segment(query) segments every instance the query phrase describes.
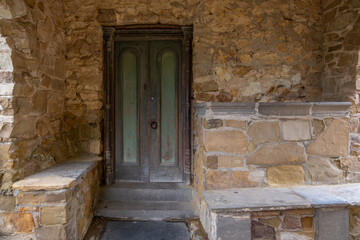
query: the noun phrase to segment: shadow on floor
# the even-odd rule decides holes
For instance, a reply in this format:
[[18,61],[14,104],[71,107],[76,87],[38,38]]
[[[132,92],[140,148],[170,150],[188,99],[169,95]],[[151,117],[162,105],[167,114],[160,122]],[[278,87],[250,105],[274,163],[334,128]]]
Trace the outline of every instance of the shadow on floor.
[[101,218],[94,218],[89,230],[84,239],[85,240],[160,240],[207,240],[206,234],[202,228],[199,220],[192,220],[184,222],[180,221],[172,222],[174,221],[119,221]]

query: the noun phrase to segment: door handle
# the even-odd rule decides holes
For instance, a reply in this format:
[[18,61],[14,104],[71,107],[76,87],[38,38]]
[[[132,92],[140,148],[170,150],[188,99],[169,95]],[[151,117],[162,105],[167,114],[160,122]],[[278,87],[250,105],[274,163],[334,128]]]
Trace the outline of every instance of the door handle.
[[154,120],[152,123],[151,121],[150,127],[153,129],[157,129],[157,124]]

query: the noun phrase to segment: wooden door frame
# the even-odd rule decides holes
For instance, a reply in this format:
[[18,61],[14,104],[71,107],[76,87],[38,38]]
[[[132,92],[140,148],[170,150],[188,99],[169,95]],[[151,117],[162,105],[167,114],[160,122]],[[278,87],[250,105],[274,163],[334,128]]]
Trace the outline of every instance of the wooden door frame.
[[182,40],[182,77],[181,81],[182,89],[181,93],[182,105],[182,109],[179,109],[182,114],[184,124],[181,133],[184,140],[181,144],[183,171],[183,180],[185,184],[190,185],[192,176],[191,169],[191,109],[191,98],[192,64],[191,60],[192,52],[192,36],[193,26],[158,25],[132,25],[128,26],[114,27],[103,26],[104,48],[104,68],[105,90],[105,107],[104,130],[104,183],[108,185],[113,183],[115,179],[115,98],[114,85],[115,81],[114,66],[114,42],[121,40],[131,41],[142,40]]

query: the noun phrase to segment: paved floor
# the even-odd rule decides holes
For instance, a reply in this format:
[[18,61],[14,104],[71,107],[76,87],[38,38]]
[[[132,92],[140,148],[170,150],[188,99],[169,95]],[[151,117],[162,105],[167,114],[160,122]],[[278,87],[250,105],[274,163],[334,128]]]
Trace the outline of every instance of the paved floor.
[[153,221],[110,221],[106,223],[106,224],[103,232],[99,240],[190,240],[190,232],[188,227],[185,222],[175,222]]

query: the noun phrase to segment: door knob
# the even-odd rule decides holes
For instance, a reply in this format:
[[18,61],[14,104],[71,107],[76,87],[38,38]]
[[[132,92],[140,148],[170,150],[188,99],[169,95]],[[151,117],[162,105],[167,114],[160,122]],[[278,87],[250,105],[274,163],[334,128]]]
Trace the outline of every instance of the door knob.
[[157,128],[157,124],[154,120],[153,123],[152,121],[150,125],[152,129],[156,129]]

